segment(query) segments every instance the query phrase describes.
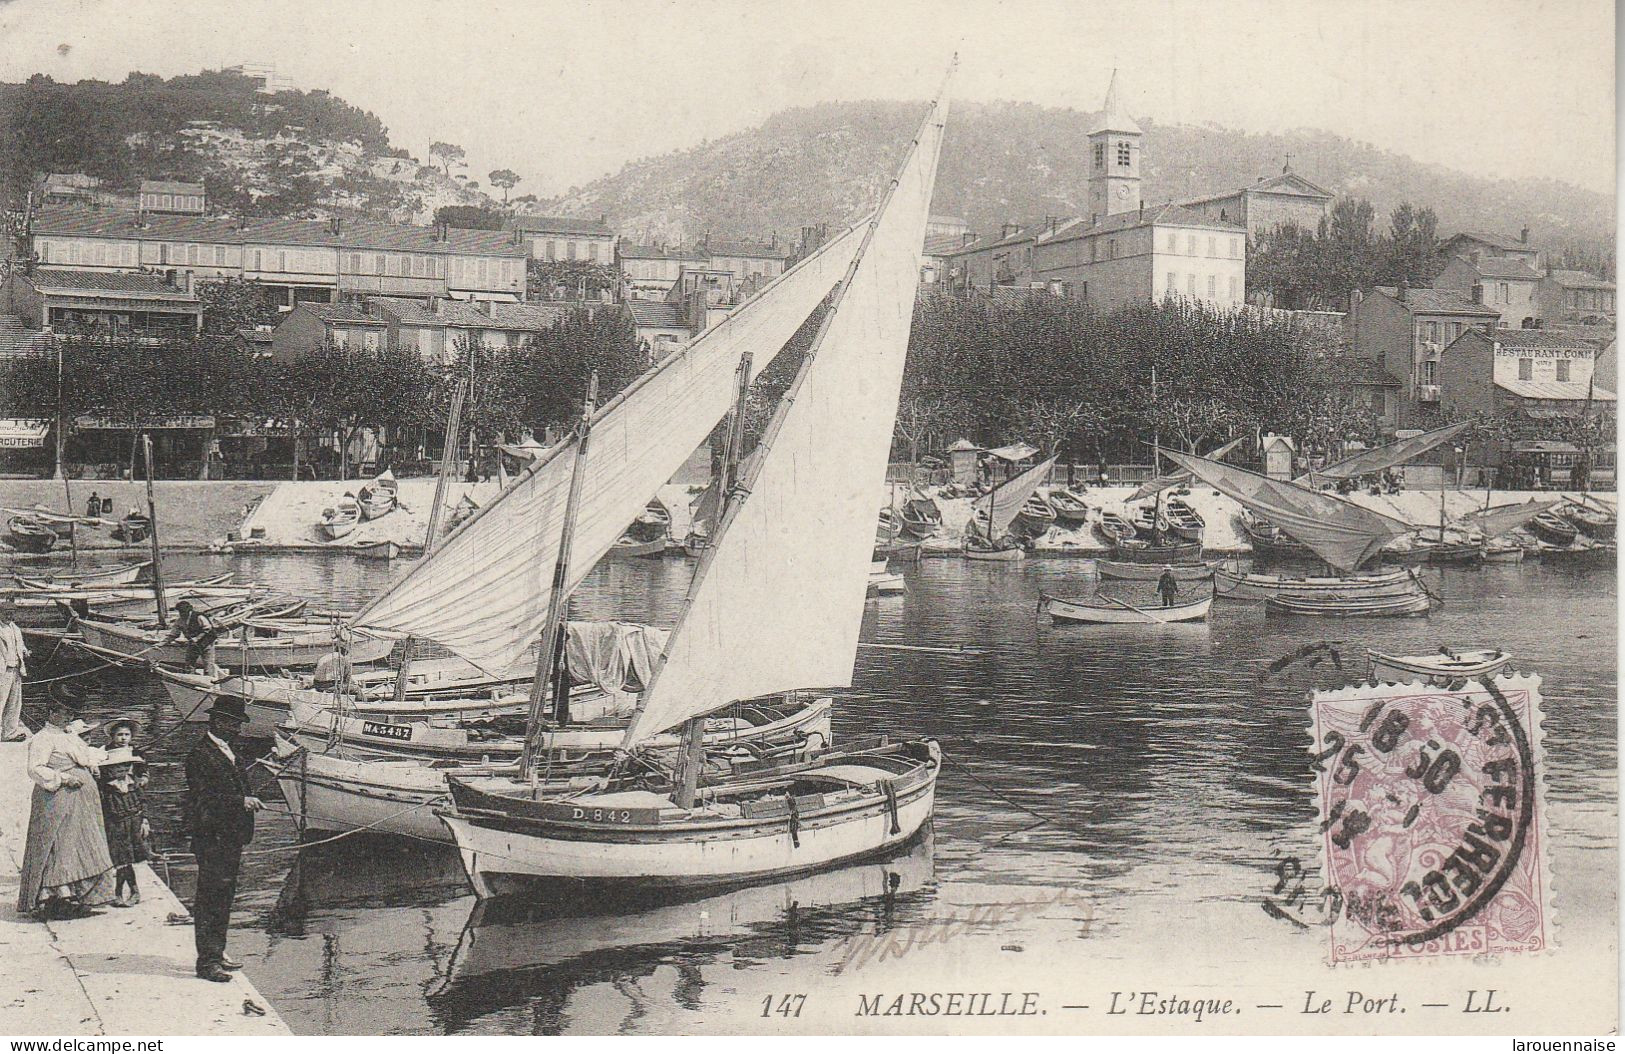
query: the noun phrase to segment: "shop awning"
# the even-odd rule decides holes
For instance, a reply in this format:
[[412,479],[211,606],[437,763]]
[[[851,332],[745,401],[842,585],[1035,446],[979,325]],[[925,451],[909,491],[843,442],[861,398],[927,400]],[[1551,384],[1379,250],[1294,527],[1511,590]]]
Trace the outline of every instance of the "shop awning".
[[1001,460],[1013,463],[1017,463],[1028,459],[1039,453],[1039,448],[1026,443],[1017,443],[1007,446],[989,450],[990,455]]
[[49,430],[50,424],[48,420],[35,419],[0,418],[0,449],[38,448],[45,446],[45,438]]

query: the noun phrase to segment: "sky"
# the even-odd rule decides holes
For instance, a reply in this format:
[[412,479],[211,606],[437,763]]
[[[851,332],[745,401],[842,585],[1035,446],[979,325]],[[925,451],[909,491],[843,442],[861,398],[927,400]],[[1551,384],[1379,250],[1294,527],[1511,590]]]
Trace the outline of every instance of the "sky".
[[1127,109],[1161,123],[1209,123],[1255,132],[1319,128],[1462,171],[1496,177],[1550,177],[1611,194],[1615,187],[1614,10],[1608,0],[759,0],[206,0],[0,0],[0,81],[44,73],[58,80],[121,80],[132,70],[168,76],[245,62],[271,64],[299,88],[324,88],[381,118],[396,143],[423,159],[432,140],[449,140],[467,149],[470,176],[484,184],[492,168],[511,167],[525,179],[514,192],[553,196],[636,161],[750,128],[778,110],[827,100],[930,98],[953,52],[961,55],[954,96],[983,102],[1004,99],[1097,110],[1114,66],[1120,69]]

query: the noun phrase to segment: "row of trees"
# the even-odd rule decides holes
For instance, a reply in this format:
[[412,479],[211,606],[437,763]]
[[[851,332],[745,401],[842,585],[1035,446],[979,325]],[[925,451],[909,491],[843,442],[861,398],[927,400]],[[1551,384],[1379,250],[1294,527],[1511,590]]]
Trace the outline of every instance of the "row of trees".
[[1374,207],[1362,198],[1341,198],[1314,231],[1290,222],[1252,239],[1248,249],[1247,274],[1249,289],[1268,294],[1274,308],[1345,311],[1351,289],[1367,289],[1374,284],[1428,286],[1444,267],[1435,214],[1431,208],[1418,209],[1405,202],[1392,211],[1386,231],[1377,232]]
[[227,337],[207,333],[196,340],[155,344],[63,338],[55,351],[0,362],[0,405],[12,416],[92,415],[127,424],[134,432],[157,419],[178,415],[209,415],[271,424],[293,436],[336,438],[341,456],[359,430],[369,429],[415,443],[424,433],[442,430],[453,388],[460,379],[472,378],[472,395],[464,408],[464,423],[484,442],[517,437],[524,430],[569,425],[579,414],[590,374],[599,372],[600,399],[608,399],[646,368],[648,360],[629,319],[621,314],[576,312],[524,345],[499,350],[463,343],[449,363],[429,363],[416,350],[319,346],[289,362],[254,357]]
[[1078,460],[1146,460],[1142,445],[1153,437],[1186,450],[1207,449],[1235,435],[1264,430],[1295,436],[1310,449],[1326,449],[1343,440],[1375,437],[1377,417],[1355,397],[1349,379],[1350,360],[1319,352],[1301,324],[1271,316],[1223,312],[1173,301],[1129,307],[1105,316],[1083,304],[1037,296],[1011,302],[980,298],[931,298],[918,303],[898,419],[898,439],[915,452],[938,449],[962,435],[985,446],[1025,439]]

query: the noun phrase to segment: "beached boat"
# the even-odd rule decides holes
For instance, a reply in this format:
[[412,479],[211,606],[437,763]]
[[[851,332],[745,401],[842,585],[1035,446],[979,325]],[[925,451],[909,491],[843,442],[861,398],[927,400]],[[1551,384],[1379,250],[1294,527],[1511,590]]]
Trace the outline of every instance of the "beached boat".
[[1493,677],[1510,663],[1512,656],[1503,649],[1442,650],[1431,655],[1397,656],[1367,648],[1372,680],[1402,683],[1420,682],[1431,685],[1442,686],[1459,679]]
[[897,509],[904,531],[915,539],[923,540],[933,536],[942,528],[942,513],[935,501],[922,493],[916,492]]
[[1157,624],[1202,621],[1207,619],[1213,599],[1212,592],[1197,599],[1168,606],[1158,606],[1154,603],[1137,605],[1106,594],[1098,594],[1093,597],[1077,599],[1063,598],[1042,594],[1038,612],[1051,616],[1053,623],[1132,624]]
[[1314,559],[1315,554],[1311,548],[1293,538],[1279,527],[1263,517],[1258,517],[1243,507],[1240,517],[1244,531],[1254,551],[1261,554],[1283,557],[1301,557]]
[[1265,602],[1267,615],[1345,618],[1397,617],[1427,615],[1431,605],[1431,598],[1425,592],[1417,591],[1412,594],[1384,596],[1298,596],[1286,595],[1268,598]]
[[[831,753],[755,773],[747,780],[701,785],[704,720],[738,701],[812,685],[851,684],[868,567],[873,495],[885,480],[944,116],[940,102],[931,111],[855,250],[820,328],[758,446],[755,462],[727,506],[656,668],[619,747],[634,755],[653,738],[682,728],[675,773],[667,783],[628,779],[593,793],[532,797],[524,781],[449,779],[453,809],[442,811],[476,894],[485,898],[520,888],[530,880],[679,888],[742,884],[827,867],[882,852],[912,840],[930,818],[942,754],[932,740]],[[763,566],[798,584],[797,604],[789,604],[760,585]],[[774,299],[771,285],[717,328]],[[997,500],[990,502],[989,526],[997,525]]]
[[1564,547],[1572,545],[1575,541],[1577,534],[1576,527],[1554,511],[1549,510],[1534,516],[1529,522],[1530,530],[1543,542],[1553,546]]
[[1151,563],[1128,562],[1099,558],[1096,562],[1096,570],[1100,577],[1106,579],[1145,581],[1160,580],[1165,565],[1169,567],[1177,581],[1196,581],[1213,577],[1218,564],[1207,563],[1162,565]]
[[1159,564],[1192,564],[1200,561],[1202,546],[1198,543],[1180,543],[1157,545],[1151,542],[1134,539],[1125,539],[1112,544],[1113,557],[1122,562]]
[[1524,546],[1513,542],[1487,542],[1484,546],[1482,552],[1482,559],[1483,563],[1506,564],[1512,564],[1521,563],[1526,554]]
[[1177,497],[1171,497],[1164,504],[1164,516],[1172,533],[1185,541],[1200,543],[1205,522],[1199,513],[1188,503]]
[[152,526],[150,518],[145,514],[133,511],[119,521],[111,532],[111,536],[116,540],[129,544],[136,544],[146,541],[151,533]]
[[58,535],[43,523],[34,518],[25,516],[13,516],[8,522],[8,540],[11,547],[17,551],[27,553],[42,553],[50,551],[58,541]]
[[656,557],[664,554],[668,546],[667,540],[663,538],[641,541],[628,534],[619,539],[606,555],[610,558]]
[[1023,533],[1033,537],[1044,534],[1056,521],[1057,517],[1055,511],[1043,497],[1035,493],[1027,498],[1020,508],[1014,522],[1016,527]]
[[1088,506],[1084,499],[1068,488],[1055,488],[1050,491],[1047,498],[1058,522],[1070,526],[1078,526],[1088,523]]
[[390,470],[385,470],[359,489],[356,496],[362,520],[369,521],[377,519],[391,512],[398,504],[399,483]]
[[353,495],[345,493],[334,506],[324,509],[321,517],[316,526],[317,532],[326,540],[337,540],[350,534],[359,522],[362,514],[361,506]]
[[967,531],[961,550],[962,557],[967,560],[981,562],[1017,562],[1025,559],[1026,551],[1020,542],[1009,537],[996,544]]
[[399,555],[400,547],[396,541],[386,539],[376,540],[358,540],[350,543],[349,549],[357,556],[364,559],[391,561]]
[[1255,572],[1244,572],[1221,566],[1215,570],[1215,589],[1218,596],[1241,600],[1263,600],[1282,595],[1305,596],[1410,594],[1416,590],[1415,572],[1408,568],[1366,575],[1332,576],[1300,576]]
[[1107,542],[1113,544],[1136,537],[1137,531],[1133,524],[1119,513],[1108,509],[1101,508],[1097,530]]
[[19,587],[35,590],[61,590],[88,591],[126,586],[137,582],[152,566],[150,560],[100,569],[83,570],[75,568],[32,574],[16,573],[13,577]]
[[1578,530],[1598,541],[1611,541],[1615,539],[1617,531],[1617,519],[1613,514],[1597,509],[1571,504],[1559,510],[1562,517]]
[[1023,515],[1036,491],[1049,477],[1056,458],[1052,456],[1021,473],[1004,481],[977,499],[973,505],[971,518],[966,526],[961,548],[964,558],[972,561],[1013,562],[1024,558],[1021,532],[1017,529],[1023,521]]
[[[145,666],[152,663],[180,666],[187,665],[188,646],[183,639],[165,644],[166,631],[80,618],[72,625],[82,636],[75,646],[114,662]],[[224,668],[264,670],[310,667],[335,649],[331,631],[270,638],[250,638],[246,651],[240,638],[222,636],[216,643],[216,662]],[[350,645],[351,658],[354,663],[378,662],[390,653],[394,641],[382,638],[358,638]]]

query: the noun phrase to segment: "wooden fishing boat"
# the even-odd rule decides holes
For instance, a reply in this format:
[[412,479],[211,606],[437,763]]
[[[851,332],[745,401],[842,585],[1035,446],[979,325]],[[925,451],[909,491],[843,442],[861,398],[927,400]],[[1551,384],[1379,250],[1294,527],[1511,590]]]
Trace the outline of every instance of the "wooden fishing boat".
[[1553,546],[1564,547],[1572,545],[1576,539],[1577,533],[1576,527],[1554,511],[1548,510],[1533,517],[1529,522],[1529,528],[1541,541]]
[[1598,541],[1611,541],[1615,539],[1617,531],[1617,517],[1601,510],[1572,504],[1558,510],[1561,516],[1579,531]]
[[151,533],[151,520],[146,514],[132,512],[121,519],[111,532],[112,537],[127,544],[136,544],[146,541]]
[[1050,615],[1054,624],[1077,623],[1106,624],[1157,624],[1202,621],[1207,619],[1214,595],[1210,592],[1198,599],[1169,606],[1138,605],[1104,594],[1082,599],[1068,599],[1042,594],[1038,612]]
[[671,516],[664,504],[657,500],[650,500],[634,522],[639,526],[657,531],[663,535],[668,531],[671,523]]
[[1367,648],[1372,680],[1405,683],[1420,681],[1425,684],[1442,686],[1459,679],[1493,677],[1510,663],[1512,655],[1503,649],[1490,648],[1460,651],[1443,649],[1431,655],[1397,656]]
[[1187,542],[1201,542],[1205,522],[1199,513],[1188,503],[1177,497],[1171,497],[1164,504],[1164,516],[1172,533]]
[[[804,686],[850,683],[863,613],[862,560],[873,522],[872,495],[884,482],[919,276],[918,246],[924,235],[945,113],[934,104],[843,268],[815,281],[814,292],[832,297],[821,325],[727,505],[652,675],[623,736],[613,744],[633,759],[655,739],[681,729],[673,777],[615,779],[596,792],[564,796],[532,794],[525,779],[449,780],[453,807],[442,812],[476,893],[484,899],[532,881],[677,889],[740,884],[818,869],[886,851],[912,840],[930,818],[942,753],[932,740],[817,755],[808,761],[762,769],[741,782],[702,783],[706,720],[742,701]],[[782,298],[820,257],[815,253],[684,350],[690,356],[714,333],[726,340],[735,322],[793,308],[799,325],[815,305]],[[563,557],[556,565],[546,640],[554,639],[577,502],[565,510]],[[749,381],[749,359],[738,366],[735,409],[726,463],[736,464]],[[798,585],[795,605],[760,587],[764,566]],[[997,490],[988,502],[989,537],[1005,534]],[[526,758],[549,737],[527,728]],[[1002,494],[1018,505],[1030,494],[1023,484]],[[585,447],[590,410],[579,434]],[[750,346],[772,346],[758,335]]]
[[611,558],[657,557],[664,554],[668,546],[666,538],[640,541],[629,534],[619,539],[607,554]]
[[1294,539],[1279,527],[1268,520],[1253,514],[1244,508],[1241,513],[1242,528],[1255,552],[1285,557],[1300,557],[1313,558],[1315,554],[1310,547]]
[[964,559],[975,561],[992,562],[1015,562],[1025,559],[1025,549],[1017,538],[1007,536],[997,542],[990,541],[975,530],[967,529],[963,542],[961,552]]
[[1106,541],[1113,544],[1135,538],[1137,533],[1136,528],[1126,518],[1114,511],[1102,507],[1097,529]]
[[903,528],[903,521],[896,510],[888,506],[879,510],[875,538],[875,547],[882,547],[889,546],[895,543]]
[[[153,583],[132,582],[120,584],[80,583],[69,585],[51,581],[44,582],[24,576],[17,576],[18,588],[0,590],[0,595],[16,598],[31,597],[45,599],[60,598],[64,599],[106,597],[118,599],[154,596],[156,587]],[[207,578],[165,582],[165,593],[189,592],[196,596],[230,597],[244,595],[257,591],[262,594],[266,592],[263,586],[232,584],[233,572],[225,572]]]
[[1368,575],[1332,576],[1298,576],[1253,572],[1240,572],[1221,566],[1215,569],[1215,589],[1218,596],[1244,600],[1265,600],[1282,595],[1303,596],[1329,596],[1410,594],[1416,590],[1415,572],[1408,568]]
[[1484,560],[1484,547],[1480,542],[1461,540],[1416,539],[1409,548],[1401,550],[1385,550],[1385,555],[1400,562],[1451,565],[1478,564]]
[[1612,543],[1598,543],[1593,545],[1560,547],[1543,545],[1540,551],[1541,562],[1559,566],[1582,567],[1611,567],[1617,565],[1617,547]]
[[[79,618],[73,624],[82,636],[75,646],[116,663],[143,666],[153,663],[180,666],[187,665],[188,645],[182,640],[164,644],[167,633],[159,630]],[[251,639],[246,654],[241,640],[224,635],[215,642],[216,662],[226,669],[242,669],[246,661],[249,669],[258,670],[310,667],[335,649],[332,634],[328,632],[286,637]],[[352,663],[378,662],[391,652],[393,640],[359,636],[350,647]]]
[[942,513],[935,501],[925,495],[917,493],[906,501],[897,510],[904,530],[914,538],[922,540],[933,536],[942,528]]
[[451,515],[447,528],[448,533],[456,528],[479,511],[480,505],[471,495],[464,494],[458,501]]
[[1029,496],[1021,506],[1015,520],[1016,528],[1031,536],[1043,535],[1056,521],[1056,512],[1044,498],[1035,493]]
[[54,531],[36,519],[25,516],[14,516],[8,522],[8,541],[14,550],[26,553],[44,553],[50,551],[57,542],[58,536]]
[[1058,522],[1071,526],[1084,525],[1088,520],[1088,506],[1082,497],[1067,488],[1055,488],[1048,493],[1048,501]]
[[877,547],[873,550],[872,557],[874,561],[897,561],[905,563],[916,563],[921,559],[924,548],[920,542],[897,542],[885,547]]
[[102,569],[82,570],[76,568],[38,574],[15,573],[13,577],[19,587],[36,590],[63,590],[86,591],[97,589],[120,587],[136,583],[151,566],[150,560]]
[[[1102,579],[1153,581],[1160,579],[1164,565],[1116,561],[1098,557],[1095,568]],[[1218,565],[1211,563],[1165,565],[1170,567],[1177,581],[1196,581],[1212,577]]]
[[358,540],[350,544],[349,549],[357,556],[364,559],[389,561],[399,555],[400,547],[397,542],[387,539],[377,540]]
[[1160,516],[1156,502],[1138,505],[1128,509],[1129,519],[1136,532],[1136,536],[1147,539],[1154,538],[1159,531],[1166,531],[1168,527],[1166,519]]
[[477,896],[487,898],[520,891],[536,880],[606,887],[696,889],[753,882],[824,868],[889,850],[911,841],[930,817],[942,754],[933,740],[859,751],[831,752],[815,760],[782,766],[708,788],[705,800],[688,809],[673,807],[669,795],[642,789],[581,794],[537,801],[487,790],[494,781],[453,778],[448,781],[455,810],[439,812],[455,840]]
[[322,516],[316,525],[317,533],[327,540],[337,540],[346,536],[352,532],[360,521],[362,514],[361,506],[353,495],[345,493],[334,506],[323,510]]
[[1345,618],[1398,617],[1420,616],[1429,613],[1432,601],[1426,593],[1417,591],[1410,594],[1379,596],[1339,596],[1331,595],[1299,596],[1287,595],[1271,597],[1265,601],[1267,614],[1275,616],[1297,616]]
[[389,513],[397,506],[399,485],[392,472],[386,470],[360,488],[356,496],[362,520],[371,521],[379,518]]
[[1525,555],[1524,547],[1514,542],[1488,542],[1484,545],[1482,559],[1484,563],[1507,564],[1521,563]]
[[1133,563],[1178,564],[1192,564],[1200,561],[1201,547],[1200,543],[1182,543],[1159,545],[1135,539],[1126,539],[1114,543],[1112,549],[1114,557],[1119,561]]

